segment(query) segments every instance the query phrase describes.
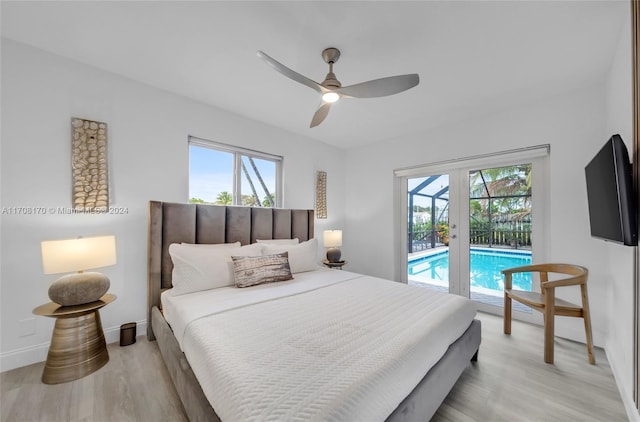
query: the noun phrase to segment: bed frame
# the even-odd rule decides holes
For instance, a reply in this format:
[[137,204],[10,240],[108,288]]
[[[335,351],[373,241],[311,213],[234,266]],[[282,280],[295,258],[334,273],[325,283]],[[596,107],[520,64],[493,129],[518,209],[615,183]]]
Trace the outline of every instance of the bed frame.
[[[172,263],[168,252],[169,244],[182,242],[209,244],[239,242],[243,245],[253,243],[258,239],[298,238],[302,242],[314,237],[314,210],[260,208],[171,203],[151,201],[149,205],[148,272],[148,313],[147,336],[149,341],[156,340],[175,387],[190,421],[221,421],[206,398],[170,327],[162,315],[160,297],[162,291],[171,287]],[[481,335],[480,321],[474,319],[465,333],[452,344],[444,355],[389,417],[387,421],[401,421],[430,420],[470,361],[477,361]]]

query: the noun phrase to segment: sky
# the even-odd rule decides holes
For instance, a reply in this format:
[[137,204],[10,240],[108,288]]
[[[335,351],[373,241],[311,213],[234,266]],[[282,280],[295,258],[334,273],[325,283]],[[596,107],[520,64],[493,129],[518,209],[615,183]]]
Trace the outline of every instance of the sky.
[[[233,154],[231,153],[198,146],[190,144],[189,151],[189,198],[198,198],[208,202],[215,202],[219,193],[224,191],[233,193]],[[271,194],[275,192],[275,164],[271,161],[260,159],[253,159]],[[251,175],[260,200],[266,196],[250,165],[247,169]],[[243,174],[242,194],[253,194]]]
[[[449,174],[442,174],[440,178],[436,180],[429,185],[423,188],[421,191],[424,194],[433,194],[439,191],[443,188],[449,185]],[[424,207],[432,207],[431,198],[424,197],[416,195],[414,198],[414,205],[418,205]],[[417,178],[412,178],[408,179],[408,191],[410,191],[424,181],[428,177],[419,177]],[[441,203],[438,203],[436,206],[440,207],[445,206]],[[448,199],[448,193],[442,196]]]

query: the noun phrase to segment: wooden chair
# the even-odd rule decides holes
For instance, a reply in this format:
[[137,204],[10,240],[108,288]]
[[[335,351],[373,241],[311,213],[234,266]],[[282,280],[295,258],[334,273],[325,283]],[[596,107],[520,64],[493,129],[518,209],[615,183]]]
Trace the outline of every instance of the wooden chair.
[[[538,264],[518,267],[503,270],[504,280],[504,334],[511,334],[512,300],[515,300],[543,313],[544,317],[544,359],[546,363],[553,363],[554,357],[554,315],[577,317],[583,318],[585,327],[588,358],[590,364],[596,364],[592,349],[592,339],[591,326],[588,303],[587,286],[588,270],[581,266],[566,264]],[[512,274],[524,272],[539,273],[541,293],[516,290],[512,288]],[[579,306],[555,297],[555,288],[573,285],[580,285],[583,306]],[[568,275],[570,277],[549,281],[549,273],[556,273]]]

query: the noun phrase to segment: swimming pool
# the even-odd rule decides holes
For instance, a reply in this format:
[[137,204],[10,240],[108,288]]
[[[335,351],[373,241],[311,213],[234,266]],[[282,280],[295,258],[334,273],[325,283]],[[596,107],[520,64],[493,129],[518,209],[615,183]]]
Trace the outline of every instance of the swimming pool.
[[[502,291],[504,285],[501,270],[522,265],[527,265],[531,263],[531,253],[527,251],[495,250],[483,248],[470,248],[470,277],[471,287]],[[449,258],[448,249],[430,255],[411,260],[408,264],[408,274],[422,281],[440,284],[449,280]],[[531,274],[520,274],[514,274],[512,281],[515,289],[531,291]]]

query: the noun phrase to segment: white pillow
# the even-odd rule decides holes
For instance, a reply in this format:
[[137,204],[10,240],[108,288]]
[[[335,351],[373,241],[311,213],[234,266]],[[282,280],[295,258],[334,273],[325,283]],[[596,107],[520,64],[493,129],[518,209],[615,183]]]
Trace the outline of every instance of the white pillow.
[[318,265],[316,261],[317,257],[317,240],[315,238],[293,245],[271,244],[265,244],[263,251],[263,255],[270,255],[288,251],[288,257],[291,270],[292,273],[297,273],[315,270],[318,269]]
[[173,262],[172,283],[171,295],[175,296],[198,291],[234,285],[233,266],[231,256],[261,256],[263,246],[258,243],[240,247],[201,248],[176,244],[170,244],[169,253]]
[[241,243],[239,241],[234,243],[212,244],[201,244],[181,243],[180,245],[185,247],[196,248],[218,249],[234,247],[234,248],[241,247]]
[[295,239],[256,239],[256,243],[269,244],[290,245],[294,245],[299,243],[299,239],[297,238],[293,238]]

